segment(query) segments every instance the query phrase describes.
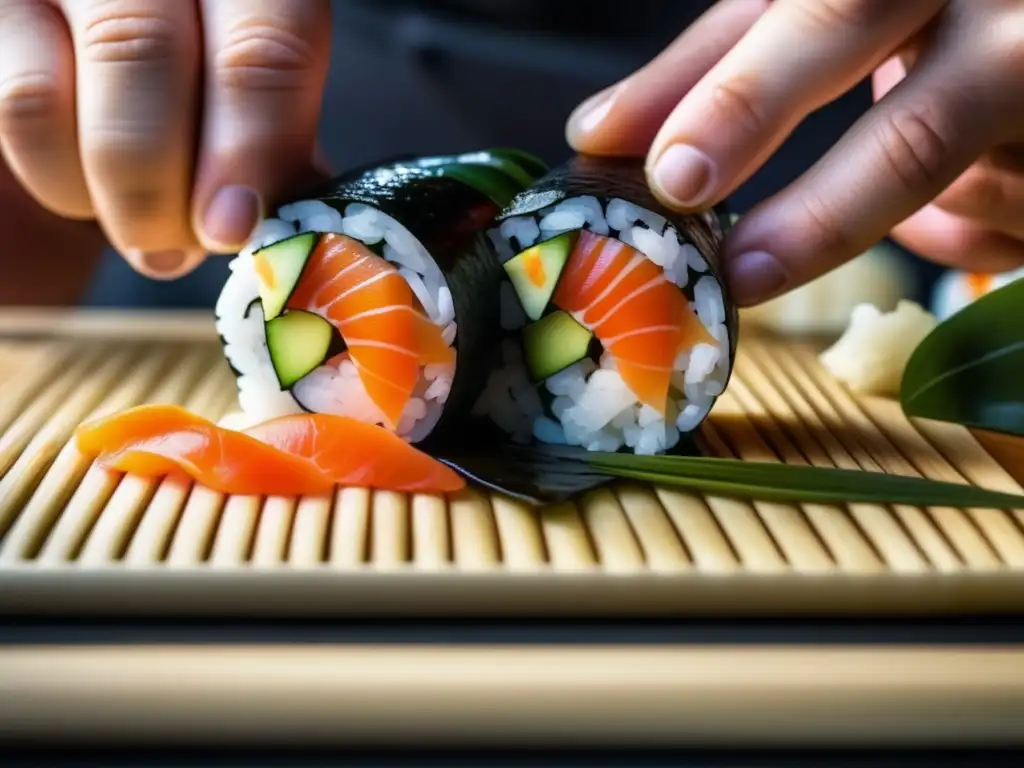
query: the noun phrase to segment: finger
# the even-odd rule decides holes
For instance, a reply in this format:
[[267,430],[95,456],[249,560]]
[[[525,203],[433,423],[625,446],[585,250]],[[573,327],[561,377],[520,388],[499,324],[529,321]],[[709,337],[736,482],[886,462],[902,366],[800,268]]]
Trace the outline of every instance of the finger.
[[957,216],[974,220],[979,224],[1017,238],[1024,239],[1024,176],[1004,171],[987,161],[978,161],[956,180],[934,200],[935,206]]
[[206,43],[207,90],[200,157],[193,203],[193,219],[196,232],[210,250],[229,253],[241,248],[259,219],[264,206],[272,203],[291,188],[304,182],[313,170],[317,125],[327,68],[331,35],[329,0],[205,0],[202,5]]
[[1024,241],[990,230],[979,224],[951,214],[931,204],[895,227],[892,232],[893,238],[915,253],[939,263],[971,272],[990,273],[1000,273],[1024,265]]
[[137,270],[154,277],[170,278],[192,270],[204,256],[189,227],[188,204],[194,146],[199,33],[197,13],[192,1],[134,0],[64,0],[76,47],[80,146],[87,183],[100,222],[112,243]]
[[668,206],[681,211],[706,207],[723,199],[751,175],[771,155],[810,112],[836,98],[869,74],[887,55],[916,32],[940,9],[946,0],[777,0],[757,21],[748,33],[678,104],[657,134],[647,160],[648,179],[655,194]]
[[667,49],[645,66],[622,81],[589,98],[574,111],[567,122],[566,134],[569,144],[578,152],[600,155],[643,156],[648,150],[659,128],[678,102],[742,37],[769,5],[770,0],[722,0],[705,13],[675,40]]
[[881,239],[891,228],[931,201],[993,143],[993,132],[1001,129],[1001,105],[986,86],[984,63],[971,62],[955,50],[943,59],[921,64],[853,126],[825,157],[789,187],[749,212],[732,231],[724,250],[728,272],[739,302],[747,304],[759,302],[804,283],[845,262]]
[[37,0],[0,0],[0,111],[0,146],[11,170],[26,190],[45,208],[67,218],[91,218],[92,210],[78,153],[74,97],[74,62],[70,34],[63,19],[55,8]]

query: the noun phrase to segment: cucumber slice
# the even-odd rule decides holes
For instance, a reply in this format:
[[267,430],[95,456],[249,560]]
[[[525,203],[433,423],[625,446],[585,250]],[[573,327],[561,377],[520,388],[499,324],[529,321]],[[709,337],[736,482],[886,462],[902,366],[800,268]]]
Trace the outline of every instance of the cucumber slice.
[[533,246],[507,261],[503,266],[511,281],[526,314],[531,320],[536,321],[540,319],[552,296],[575,243],[575,233],[568,232]]
[[523,329],[524,355],[529,373],[535,381],[542,381],[586,357],[593,337],[592,332],[580,324],[567,313],[563,311],[556,311]]
[[324,362],[332,345],[335,329],[329,322],[318,315],[309,312],[292,310],[265,323],[265,329],[268,351],[279,382],[283,389],[287,389]]
[[299,281],[304,268],[319,239],[318,233],[306,232],[286,239],[265,247],[255,252],[253,258],[265,320],[269,321],[279,317]]

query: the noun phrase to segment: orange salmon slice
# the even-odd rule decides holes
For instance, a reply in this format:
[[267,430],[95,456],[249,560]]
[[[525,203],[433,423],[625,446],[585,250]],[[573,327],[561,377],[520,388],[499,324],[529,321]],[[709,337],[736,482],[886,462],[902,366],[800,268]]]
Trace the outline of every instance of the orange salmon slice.
[[688,350],[699,343],[716,343],[690,306],[682,291],[665,277],[661,269],[637,250],[619,241],[584,230],[580,235],[566,265],[552,301],[557,307],[572,314],[593,333],[612,357],[623,380],[639,401],[664,414],[675,360],[680,351]]
[[462,489],[466,483],[455,471],[381,427],[338,416],[319,414],[300,414],[273,419],[243,431],[229,430],[177,406],[142,406],[82,425],[75,434],[79,449],[109,469],[151,477],[181,473],[211,489],[225,494],[294,496],[329,493],[337,484],[405,492],[447,493]]
[[417,383],[423,364],[454,362],[456,352],[444,342],[442,331],[420,311],[411,288],[395,267],[361,243],[343,235],[328,233],[321,237],[300,280],[287,304],[289,308],[316,313],[333,324],[342,336],[368,395],[381,411],[390,429],[395,429]]
[[246,433],[282,451],[307,458],[326,476],[338,484],[406,492],[446,493],[461,490],[465,485],[464,480],[450,468],[414,447],[394,434],[376,426],[345,417],[321,414],[299,414],[277,418],[250,428]]
[[83,425],[76,433],[77,447],[87,456],[99,459],[100,464],[112,470],[151,477],[182,473],[208,488],[225,494],[294,496],[329,492],[334,484],[308,459],[287,453],[246,434],[221,428],[216,424],[176,406],[141,406]]

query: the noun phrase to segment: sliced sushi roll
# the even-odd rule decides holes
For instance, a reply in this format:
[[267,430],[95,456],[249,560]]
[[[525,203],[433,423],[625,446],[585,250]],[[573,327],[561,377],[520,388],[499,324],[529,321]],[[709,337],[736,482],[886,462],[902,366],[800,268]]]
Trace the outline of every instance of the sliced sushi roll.
[[932,312],[940,322],[949,317],[990,292],[1006,285],[1024,276],[1024,266],[1015,270],[997,274],[970,273],[959,270],[947,270],[938,280],[933,288],[932,303]]
[[411,442],[418,443],[440,430],[448,415],[466,411],[481,389],[487,370],[460,361],[477,361],[493,348],[498,319],[496,299],[501,272],[493,243],[485,234],[501,209],[545,170],[540,160],[515,150],[493,150],[452,157],[405,159],[350,172],[307,198],[279,207],[275,216],[262,222],[243,251],[230,264],[231,274],[217,302],[216,316],[226,358],[236,373],[242,425],[303,412],[338,415],[383,426]]
[[491,233],[504,267],[501,292],[502,357],[474,408],[475,415],[489,420],[515,441],[576,445],[592,450],[654,454],[667,451],[700,425],[729,380],[736,346],[737,312],[719,277],[717,257],[730,218],[722,208],[697,215],[677,216],[655,201],[645,182],[641,161],[577,157],[516,197]]

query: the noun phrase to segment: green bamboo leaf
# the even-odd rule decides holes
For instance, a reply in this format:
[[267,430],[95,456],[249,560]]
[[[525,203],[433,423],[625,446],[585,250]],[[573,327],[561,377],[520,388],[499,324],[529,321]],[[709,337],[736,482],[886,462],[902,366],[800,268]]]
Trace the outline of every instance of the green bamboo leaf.
[[938,325],[917,347],[907,364],[902,380],[900,397],[903,410],[908,416],[921,417],[1017,435],[1024,436],[1024,278],[987,294]]
[[447,464],[488,487],[537,503],[560,501],[618,478],[636,480],[709,494],[756,500],[790,502],[906,504],[916,506],[941,506],[987,508],[1024,508],[1024,495],[993,492],[975,486],[873,472],[696,456],[638,456],[630,454],[587,452],[578,448],[546,446],[525,447],[504,445],[495,450],[445,459]]
[[472,187],[489,198],[500,208],[504,208],[521,191],[521,187],[511,178],[496,168],[483,165],[473,165],[457,163],[438,165],[436,170],[441,175],[456,179]]
[[522,151],[513,149],[493,149],[463,154],[456,157],[458,163],[470,165],[483,165],[498,169],[513,179],[524,189],[537,181],[547,170],[540,160]]
[[439,175],[454,178],[473,188],[490,199],[500,208],[507,206],[516,195],[534,183],[546,170],[546,166],[538,158],[520,150],[504,148],[465,153],[458,155],[444,155],[416,158],[412,163],[418,168]]
[[701,457],[657,457],[620,454],[593,454],[586,462],[591,466],[615,476],[686,488],[706,493],[787,502],[866,503],[988,508],[1024,508],[1024,496],[991,491],[971,485],[934,481],[929,479],[855,470]]

